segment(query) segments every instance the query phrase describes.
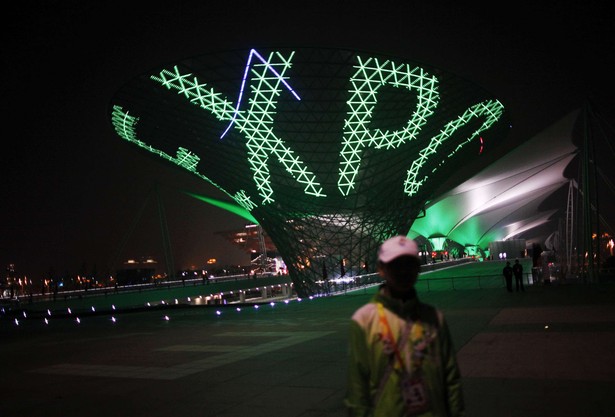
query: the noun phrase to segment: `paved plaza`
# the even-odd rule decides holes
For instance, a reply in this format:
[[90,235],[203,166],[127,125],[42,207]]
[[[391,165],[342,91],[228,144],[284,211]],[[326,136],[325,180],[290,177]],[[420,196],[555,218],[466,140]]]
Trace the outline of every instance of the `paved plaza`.
[[[0,417],[167,416],[185,415],[208,417],[344,417],[343,398],[346,384],[347,330],[351,313],[372,296],[375,286],[336,296],[250,305],[202,306],[169,305],[165,308],[141,309],[116,314],[112,311],[75,317],[23,319],[18,326],[12,319],[0,321]],[[441,307],[449,321],[463,377],[468,416],[479,417],[495,416],[614,417],[615,403],[610,397],[615,390],[615,286],[578,284],[529,285],[525,293],[509,293],[502,287],[420,291],[422,300]]]

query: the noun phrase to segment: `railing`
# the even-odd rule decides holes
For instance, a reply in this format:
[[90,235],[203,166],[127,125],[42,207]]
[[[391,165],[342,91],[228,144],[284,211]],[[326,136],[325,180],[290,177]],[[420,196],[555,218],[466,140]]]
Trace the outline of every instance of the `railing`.
[[[127,285],[109,286],[64,290],[63,288],[56,291],[51,290],[44,293],[34,293],[18,292],[12,297],[0,297],[0,304],[6,306],[17,307],[38,302],[65,301],[112,295],[138,293],[155,290],[176,289],[184,287],[207,286],[210,284],[229,283],[227,282],[241,281],[255,283],[262,282],[262,278],[269,278],[274,275],[268,274],[251,275],[241,274],[239,275],[233,275],[203,278],[178,279]],[[215,289],[215,284],[211,286]]]
[[[203,303],[224,304],[242,302],[261,302],[277,298],[297,298],[296,290],[288,278],[288,283],[281,282],[285,277],[275,277],[275,285],[271,276],[251,276],[245,275],[212,277],[208,280],[196,279],[175,280],[154,284],[153,283],[112,287],[94,288],[87,290],[62,291],[56,294],[51,293],[43,294],[27,295],[11,300],[1,299],[3,306],[13,310],[32,307],[32,303],[42,302],[57,307],[56,300],[62,305],[70,305],[80,301],[84,303],[88,299],[96,297],[117,295],[131,297],[131,299],[140,300],[150,297],[158,297],[156,302],[160,304],[160,297],[182,297],[177,294],[190,293],[215,293],[211,300]],[[505,282],[501,275],[452,276],[448,277],[433,277],[427,272],[421,274],[416,285],[418,292],[494,288],[505,288]],[[345,294],[367,290],[382,283],[382,277],[375,273],[320,281],[311,288],[315,297]],[[532,281],[531,273],[525,273],[524,278],[524,286],[530,286],[536,283]],[[162,294],[155,290],[163,290]],[[134,296],[129,294],[140,294]]]
[[[433,291],[454,290],[475,289],[498,288],[506,288],[504,278],[500,275],[452,276],[448,277],[431,278],[427,275],[421,275],[419,278],[415,287],[418,291]],[[328,287],[323,281],[319,282],[320,285],[318,295],[338,294],[368,288],[382,283],[383,279],[377,274],[368,274],[337,282],[330,282]],[[531,280],[531,273],[524,273],[523,284],[526,287],[536,284]],[[515,283],[513,278],[513,290],[515,287]]]

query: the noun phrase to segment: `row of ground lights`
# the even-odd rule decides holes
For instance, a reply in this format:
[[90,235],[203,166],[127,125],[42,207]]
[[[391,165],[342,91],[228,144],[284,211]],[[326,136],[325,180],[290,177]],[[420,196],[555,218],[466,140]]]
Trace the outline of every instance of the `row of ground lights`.
[[[225,295],[234,295],[233,291],[226,292],[228,293],[221,292],[217,294],[211,294],[205,297],[201,295],[196,298],[201,299],[205,298],[207,301],[215,298],[218,297],[223,300]],[[151,308],[163,305],[177,305],[181,303],[177,298],[171,303],[164,300],[161,300],[160,304],[152,304],[150,301],[145,304],[146,307]],[[51,310],[47,308],[47,314],[43,321],[45,325],[48,325],[53,314]],[[81,319],[78,315],[74,315],[74,319],[77,324],[81,324]],[[21,323],[19,318],[14,318],[14,324],[18,327]],[[73,316],[73,311],[69,306],[66,311],[69,316]],[[23,320],[28,319],[28,315],[26,311],[22,311]],[[96,306],[90,306],[91,314],[96,312]],[[187,297],[186,299],[187,303],[192,304],[192,297]],[[116,316],[111,316],[111,320],[114,324],[117,320]],[[222,315],[221,310],[216,310],[215,314],[218,316]],[[280,303],[271,302],[269,304],[271,307],[275,307],[275,305]],[[116,305],[111,305],[112,311],[117,311]],[[289,304],[290,300],[285,300],[280,302],[284,304]],[[260,304],[253,304],[254,309],[258,309]],[[166,315],[162,318],[167,321],[171,319]],[[236,311],[240,312],[241,308],[237,306]],[[253,290],[259,291],[261,287],[257,287]],[[296,301],[301,302],[302,298],[297,298]],[[309,299],[314,299],[314,296],[310,296]],[[4,307],[1,312],[5,314]],[[246,292],[246,290],[241,290],[240,292]],[[276,286],[272,285],[271,288],[275,288]],[[282,287],[279,284],[277,287]],[[286,286],[289,284],[283,284]]]

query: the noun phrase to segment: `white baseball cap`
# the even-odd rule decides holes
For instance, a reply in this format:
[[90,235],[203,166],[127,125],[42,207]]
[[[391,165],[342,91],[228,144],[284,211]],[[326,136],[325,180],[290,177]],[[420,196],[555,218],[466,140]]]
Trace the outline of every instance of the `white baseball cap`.
[[418,257],[418,246],[414,240],[408,239],[406,236],[400,235],[388,239],[381,244],[378,253],[378,260],[384,263],[387,263],[400,256],[408,255]]

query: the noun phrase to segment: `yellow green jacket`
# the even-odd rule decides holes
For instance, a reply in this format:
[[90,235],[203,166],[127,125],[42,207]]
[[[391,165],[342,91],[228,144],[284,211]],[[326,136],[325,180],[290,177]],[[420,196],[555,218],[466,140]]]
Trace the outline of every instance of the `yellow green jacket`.
[[[399,369],[404,366],[416,374],[421,372],[426,382],[427,394],[430,400],[430,410],[418,415],[422,417],[458,417],[464,415],[464,405],[460,375],[451,338],[447,324],[441,312],[429,305],[422,303],[415,297],[405,302],[385,296],[382,287],[369,303],[358,309],[352,316],[349,339],[349,359],[347,392],[345,402],[351,417],[385,417],[405,416],[405,409],[400,388]],[[395,341],[402,346],[399,350],[404,363],[395,360],[396,356],[383,341],[386,337],[386,330],[378,308],[379,303]],[[383,383],[383,377],[390,365],[394,368]],[[408,340],[403,344],[398,340],[405,332]],[[404,331],[409,321],[412,325],[411,330]],[[416,370],[416,362],[421,363],[420,370]],[[417,354],[421,359],[416,361]]]

